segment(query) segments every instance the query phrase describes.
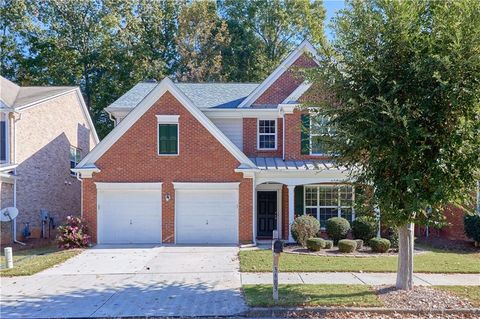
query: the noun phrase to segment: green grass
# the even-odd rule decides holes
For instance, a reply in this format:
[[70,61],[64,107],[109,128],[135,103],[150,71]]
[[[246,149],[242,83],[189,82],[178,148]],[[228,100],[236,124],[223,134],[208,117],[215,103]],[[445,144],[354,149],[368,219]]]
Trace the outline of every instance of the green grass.
[[277,303],[274,302],[272,296],[272,285],[244,285],[243,289],[246,301],[249,306],[341,306],[361,306],[365,307],[372,306],[382,306],[382,303],[375,293],[369,286],[363,285],[344,285],[338,284],[318,285],[295,284],[297,285],[279,285],[279,299]]
[[[280,271],[287,272],[356,272],[360,271],[367,272],[396,272],[397,262],[397,256],[365,257],[337,257],[315,256],[295,254],[283,253],[280,258]],[[480,253],[474,253],[456,252],[433,249],[430,251],[414,256],[414,271],[426,273],[480,273]],[[272,268],[272,254],[270,250],[244,250],[240,252],[240,267],[242,272],[270,272]]]
[[480,307],[480,286],[436,286],[433,288],[445,291],[458,296],[459,297],[468,299],[473,306]]
[[[26,276],[34,274],[63,262],[79,254],[82,250],[78,249],[72,250],[60,250],[55,247],[45,247],[43,248],[30,249],[13,252],[14,268],[10,269],[4,269],[0,270],[0,276]],[[3,250],[0,259],[3,268],[5,264],[5,260],[4,253]]]

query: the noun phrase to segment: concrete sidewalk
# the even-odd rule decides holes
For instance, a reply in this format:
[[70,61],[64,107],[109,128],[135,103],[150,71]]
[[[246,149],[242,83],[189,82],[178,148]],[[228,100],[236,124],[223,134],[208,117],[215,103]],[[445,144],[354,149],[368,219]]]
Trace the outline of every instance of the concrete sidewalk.
[[[378,285],[395,285],[396,281],[396,273],[377,273],[331,272],[289,272],[279,273],[279,284],[355,284]],[[414,285],[424,286],[439,285],[456,285],[475,286],[480,285],[480,274],[436,274],[414,273]],[[272,273],[241,273],[241,278],[242,284],[272,284]]]

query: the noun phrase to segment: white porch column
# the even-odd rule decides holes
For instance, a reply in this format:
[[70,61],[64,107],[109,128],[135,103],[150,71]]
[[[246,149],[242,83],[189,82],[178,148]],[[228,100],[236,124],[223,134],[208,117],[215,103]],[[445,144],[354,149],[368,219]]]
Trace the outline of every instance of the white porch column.
[[294,241],[291,234],[291,224],[293,223],[294,219],[294,209],[295,211],[294,202],[294,193],[295,185],[287,185],[288,191],[288,199],[289,217],[288,222],[289,226],[288,229],[289,230],[288,237],[288,241],[290,242],[294,242]]

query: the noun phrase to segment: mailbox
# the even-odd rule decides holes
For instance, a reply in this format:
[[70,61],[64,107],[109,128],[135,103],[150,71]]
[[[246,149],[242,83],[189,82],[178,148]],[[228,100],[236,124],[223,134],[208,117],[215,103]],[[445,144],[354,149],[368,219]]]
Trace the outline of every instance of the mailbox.
[[273,252],[275,253],[279,253],[283,252],[284,242],[281,240],[274,240],[273,245]]

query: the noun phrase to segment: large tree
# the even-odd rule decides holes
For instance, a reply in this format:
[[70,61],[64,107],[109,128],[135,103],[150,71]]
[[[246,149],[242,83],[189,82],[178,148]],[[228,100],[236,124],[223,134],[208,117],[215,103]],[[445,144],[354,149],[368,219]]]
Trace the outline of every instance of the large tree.
[[178,19],[179,29],[177,40],[179,59],[179,69],[177,73],[178,78],[184,81],[207,82],[224,80],[225,74],[222,67],[223,51],[230,42],[230,38],[226,22],[218,16],[216,4],[214,1],[194,1],[188,5],[183,7]]
[[381,210],[383,223],[397,225],[399,232],[399,256],[397,278],[397,288],[411,289],[413,278],[413,226],[428,221],[442,221],[444,209],[449,205],[457,205],[467,210],[472,209],[472,196],[480,167],[480,2],[467,0],[435,1],[366,0],[348,2],[346,9],[340,12],[333,24],[335,34],[331,54],[326,56],[316,78],[321,105],[317,116],[329,119],[329,125],[335,128],[334,134],[326,135],[323,141],[336,157],[337,162],[353,168],[352,178],[359,183],[373,186],[373,199]]
[[[322,44],[324,41],[324,30],[323,26],[325,17],[325,11],[322,0],[256,0],[248,1],[226,0],[218,0],[221,14],[231,25],[238,26],[250,36],[254,35],[257,39],[261,41],[262,45],[259,49],[253,52],[264,63],[259,67],[263,68],[266,76],[285,56],[289,52],[304,39],[307,38],[316,44]],[[241,54],[244,53],[241,49],[237,51]],[[244,57],[239,54],[239,58]]]

